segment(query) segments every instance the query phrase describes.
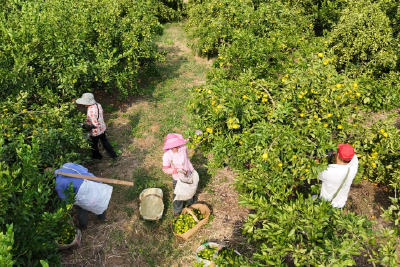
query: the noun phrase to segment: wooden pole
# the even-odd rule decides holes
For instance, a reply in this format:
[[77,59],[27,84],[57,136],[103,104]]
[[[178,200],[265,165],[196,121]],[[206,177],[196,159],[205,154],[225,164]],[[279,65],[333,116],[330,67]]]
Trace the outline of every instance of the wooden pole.
[[89,180],[102,182],[112,184],[118,184],[130,186],[133,186],[133,182],[124,181],[115,179],[103,178],[96,177],[83,175],[79,174],[66,173],[62,172],[57,172],[56,176],[57,175],[61,175],[74,178],[77,178]]

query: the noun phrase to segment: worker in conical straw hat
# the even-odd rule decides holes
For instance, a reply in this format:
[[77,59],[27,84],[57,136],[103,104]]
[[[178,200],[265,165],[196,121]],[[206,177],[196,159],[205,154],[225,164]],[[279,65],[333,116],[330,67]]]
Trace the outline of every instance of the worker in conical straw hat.
[[163,158],[163,171],[167,174],[172,174],[174,191],[173,198],[173,208],[174,216],[177,216],[182,210],[184,206],[184,201],[189,206],[196,203],[195,196],[194,196],[197,190],[199,179],[198,173],[194,169],[188,157],[186,143],[189,139],[184,139],[181,134],[171,133],[165,137],[163,150],[165,151]]
[[76,103],[87,107],[87,118],[85,124],[83,124],[83,128],[90,130],[90,137],[92,141],[92,159],[102,159],[102,155],[99,151],[98,144],[99,140],[102,142],[103,146],[109,154],[111,158],[115,159],[119,156],[115,152],[112,146],[109,142],[106,135],[106,127],[103,116],[103,110],[101,104],[96,102],[92,93],[84,93],[81,98],[77,99]]

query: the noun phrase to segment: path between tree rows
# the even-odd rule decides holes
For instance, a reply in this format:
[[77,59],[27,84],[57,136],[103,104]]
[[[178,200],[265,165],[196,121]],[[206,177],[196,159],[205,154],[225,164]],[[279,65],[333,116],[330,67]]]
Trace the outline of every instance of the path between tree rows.
[[[192,149],[188,151],[193,164],[200,174],[200,187],[198,191],[198,201],[209,205],[212,210],[213,221],[194,235],[190,240],[186,242],[175,237],[171,231],[172,209],[172,178],[161,171],[163,138],[169,132],[183,133],[188,127],[189,116],[185,112],[185,104],[189,96],[188,90],[205,82],[206,73],[212,62],[196,57],[188,47],[183,23],[166,24],[164,35],[158,39],[159,50],[167,52],[165,64],[159,64],[160,75],[152,78],[142,78],[141,85],[145,93],[139,97],[132,97],[121,103],[115,97],[102,92],[95,93],[96,100],[103,105],[107,122],[109,139],[114,146],[121,150],[122,156],[118,162],[112,163],[108,156],[100,162],[91,163],[86,165],[96,176],[133,181],[134,187],[115,186],[107,213],[107,221],[101,224],[92,213],[89,219],[88,229],[84,231],[81,246],[73,251],[64,252],[62,264],[67,266],[191,266],[195,261],[195,249],[205,241],[216,241],[233,247],[250,257],[252,251],[241,231],[241,226],[249,211],[237,205],[238,195],[233,186],[234,173],[227,168],[218,172],[216,176],[211,177],[203,166],[208,160]],[[158,187],[163,188],[165,209],[163,218],[158,222],[148,222],[140,219],[138,197],[143,188]],[[143,74],[143,76],[151,77],[153,74]]]

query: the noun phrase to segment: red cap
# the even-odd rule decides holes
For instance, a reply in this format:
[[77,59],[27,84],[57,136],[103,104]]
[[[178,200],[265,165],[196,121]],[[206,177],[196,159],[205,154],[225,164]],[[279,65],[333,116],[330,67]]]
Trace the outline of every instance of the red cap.
[[338,153],[342,160],[348,161],[352,160],[352,159],[355,154],[354,149],[351,145],[347,144],[338,144]]

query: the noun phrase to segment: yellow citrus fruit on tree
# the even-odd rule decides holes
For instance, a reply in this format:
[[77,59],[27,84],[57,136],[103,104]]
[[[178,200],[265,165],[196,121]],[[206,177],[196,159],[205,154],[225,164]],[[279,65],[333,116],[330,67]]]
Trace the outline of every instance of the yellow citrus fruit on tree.
[[330,114],[329,112],[327,115],[328,118],[332,116],[331,112]]
[[388,137],[388,133],[383,133],[384,138],[385,137]]
[[357,92],[356,95],[358,97],[362,96],[360,95],[362,94]]
[[336,86],[338,89],[341,88],[341,84],[337,84]]
[[300,117],[304,117],[304,114],[302,113],[301,112]]
[[354,83],[353,86],[353,88],[357,88],[358,84],[357,86],[357,83]]
[[385,131],[384,129],[380,129],[380,131],[382,134],[386,132]]
[[318,57],[322,58],[324,56],[323,53],[318,53]]
[[293,159],[296,159],[298,157],[295,155],[293,155]]
[[279,162],[278,167],[282,167],[283,165],[284,164],[280,163]]
[[325,123],[323,126],[325,128],[329,127],[327,126],[329,125]]
[[268,154],[266,153],[265,152],[262,156],[263,159],[268,159]]
[[343,128],[342,125],[338,125],[337,127],[338,129],[342,129]]
[[248,97],[245,95],[243,95],[243,99],[246,99]]

